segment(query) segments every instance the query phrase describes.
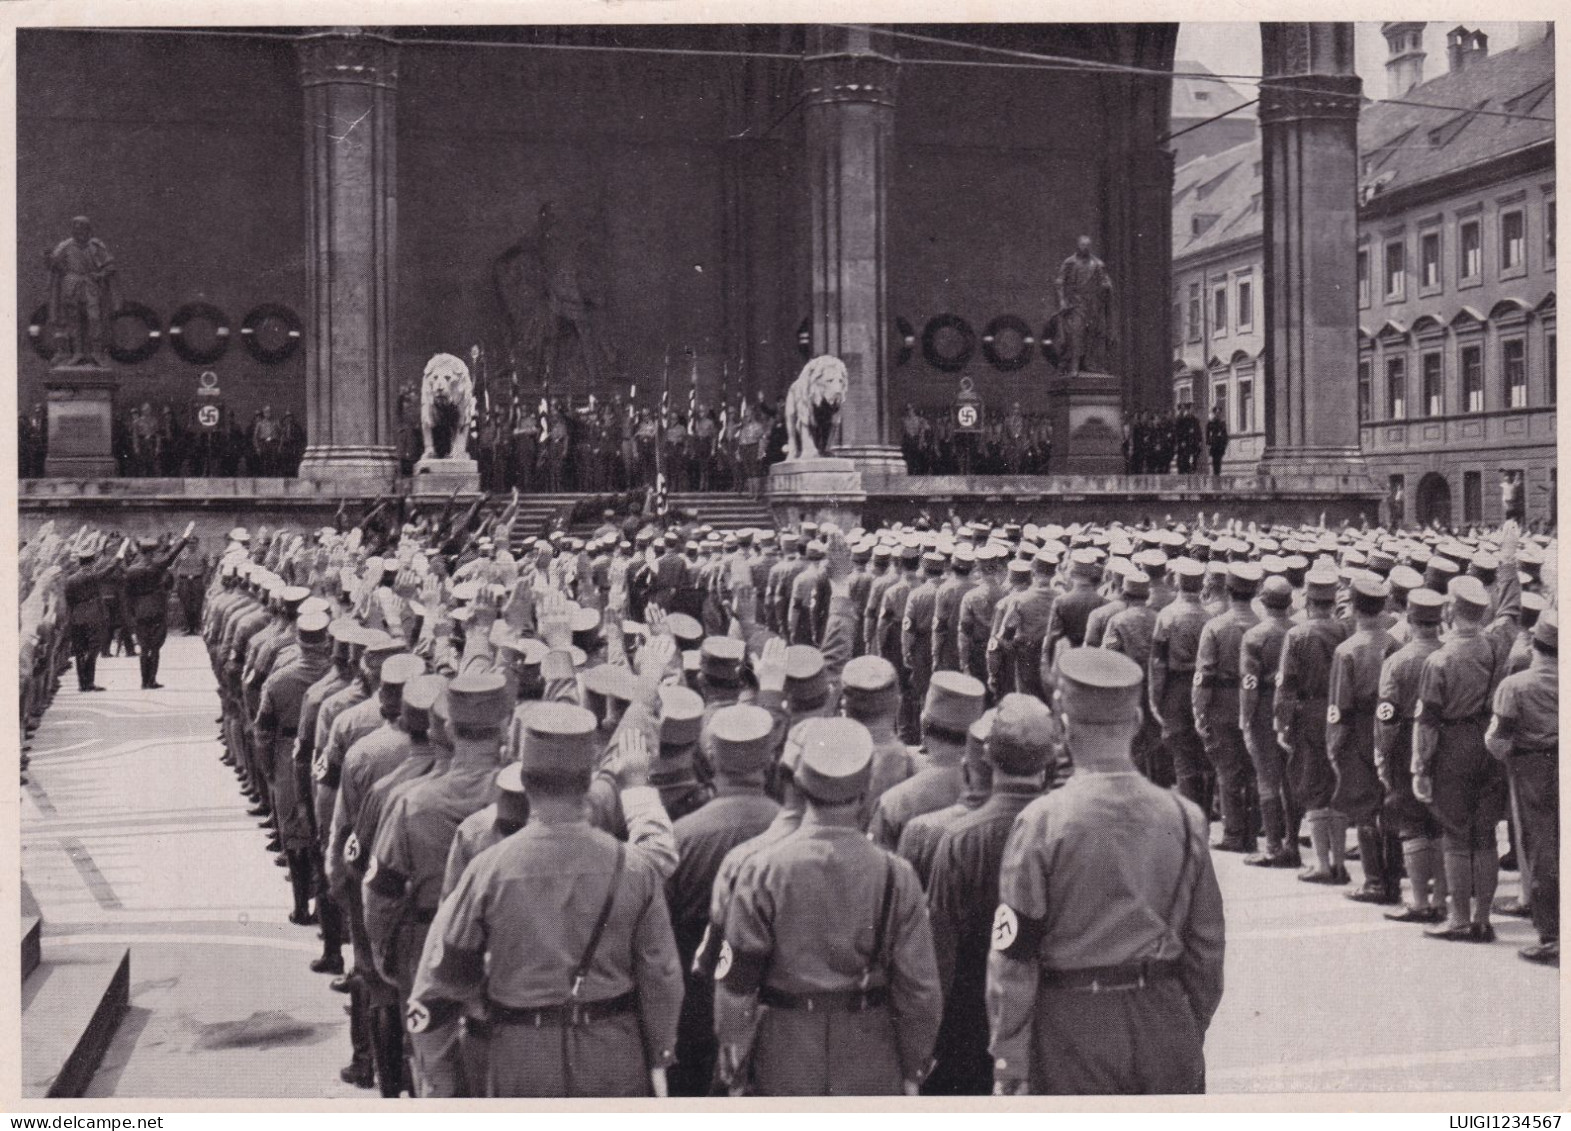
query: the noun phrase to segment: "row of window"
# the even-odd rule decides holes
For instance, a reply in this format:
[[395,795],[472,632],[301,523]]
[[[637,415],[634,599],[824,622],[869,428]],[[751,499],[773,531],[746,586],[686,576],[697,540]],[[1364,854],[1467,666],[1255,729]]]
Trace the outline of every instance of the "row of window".
[[1230,381],[1226,373],[1212,372],[1211,377],[1211,403],[1205,410],[1195,404],[1193,380],[1183,379],[1176,382],[1174,387],[1175,407],[1180,409],[1187,405],[1203,417],[1209,416],[1209,408],[1221,407],[1224,422],[1232,435],[1255,432],[1260,429],[1256,416],[1256,399],[1253,391],[1255,370],[1252,365],[1239,371],[1236,380],[1236,397],[1230,395]]
[[[1394,512],[1391,517],[1398,522],[1416,521],[1426,523],[1436,520],[1446,523],[1457,521],[1458,516],[1450,513],[1450,486],[1444,477],[1431,473],[1423,476],[1418,483],[1419,498],[1408,498],[1407,477],[1402,474],[1389,475],[1387,497]],[[1484,507],[1484,473],[1479,470],[1462,471],[1462,511],[1459,522],[1466,524],[1486,522]],[[1537,511],[1539,502],[1544,503],[1542,513],[1552,517],[1557,513],[1557,469],[1552,465],[1548,470],[1548,484],[1539,484],[1538,494],[1547,498],[1525,499],[1530,515]],[[1508,469],[1517,481],[1525,485],[1527,481],[1523,468]],[[1431,488],[1438,488],[1437,497],[1424,497],[1431,494]],[[1501,499],[1502,517],[1506,503]]]
[[[1527,211],[1521,206],[1502,210],[1498,216],[1498,272],[1502,279],[1525,273],[1528,237]],[[1482,282],[1485,259],[1485,237],[1482,217],[1475,216],[1458,220],[1455,268],[1456,286],[1466,286]],[[1437,293],[1445,287],[1445,258],[1443,232],[1438,225],[1419,231],[1416,276],[1419,296]],[[1410,270],[1406,237],[1398,236],[1385,241],[1381,250],[1382,258],[1381,294],[1385,302],[1394,303],[1407,300]],[[1359,308],[1371,306],[1371,248],[1364,246],[1357,250],[1357,291]],[[1543,229],[1545,267],[1555,264],[1555,200],[1551,197],[1544,202]]]
[[1198,342],[1205,338],[1225,337],[1230,330],[1239,333],[1252,332],[1255,322],[1255,301],[1252,273],[1246,272],[1229,279],[1225,277],[1209,285],[1209,296],[1205,293],[1206,285],[1200,282],[1188,283],[1187,306],[1175,302],[1172,309],[1173,344],[1178,347],[1183,341]]
[[[1382,419],[1397,420],[1446,416],[1449,411],[1446,395],[1445,352],[1439,349],[1420,352],[1417,388],[1411,386],[1407,353],[1396,353],[1384,357]],[[1504,407],[1512,409],[1529,407],[1526,338],[1514,335],[1499,342],[1498,359]],[[1485,412],[1486,350],[1482,342],[1459,345],[1457,352],[1460,403],[1454,411],[1473,413]],[[1358,368],[1358,407],[1360,424],[1375,420],[1372,381],[1373,360],[1361,358]],[[1546,404],[1556,404],[1556,333],[1545,334],[1546,370]],[[1418,394],[1416,402],[1409,400],[1412,393]]]

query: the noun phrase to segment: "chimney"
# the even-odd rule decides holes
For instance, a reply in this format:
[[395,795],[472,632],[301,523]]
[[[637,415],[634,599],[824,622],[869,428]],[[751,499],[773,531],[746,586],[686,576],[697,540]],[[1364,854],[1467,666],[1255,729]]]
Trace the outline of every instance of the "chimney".
[[1387,98],[1401,97],[1423,82],[1423,71],[1427,55],[1423,48],[1424,21],[1407,21],[1403,22],[1389,22],[1382,24],[1381,31],[1388,44],[1388,58],[1385,65],[1387,77]]
[[1480,30],[1470,30],[1459,24],[1449,32],[1447,38],[1447,49],[1449,69],[1452,73],[1461,72],[1469,63],[1488,57],[1488,35]]

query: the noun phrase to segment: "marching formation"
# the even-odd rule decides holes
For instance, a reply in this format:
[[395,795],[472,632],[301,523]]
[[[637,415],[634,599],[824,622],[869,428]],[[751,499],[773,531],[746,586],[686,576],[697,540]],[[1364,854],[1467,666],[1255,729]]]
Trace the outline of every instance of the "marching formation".
[[[1212,852],[1334,886],[1443,941],[1493,942],[1499,824],[1509,820],[1525,905],[1541,937],[1523,958],[1558,965],[1557,616],[1553,542],[1519,533],[1246,527],[1217,519],[1130,526],[924,522],[844,532],[831,525],[727,533],[641,521],[511,545],[511,509],[488,519],[478,504],[467,512],[301,530],[233,530],[211,573],[199,624],[221,689],[223,748],[293,887],[292,923],[318,927],[324,950],[311,966],[349,996],[351,1057],[342,1078],[390,1097],[1185,1093],[1205,1090],[1204,1035],[1223,993],[1224,913]],[[129,545],[86,530],[67,540],[47,528],[23,548],[22,712],[35,725],[71,652],[82,690],[92,689],[109,585],[127,593],[147,686],[157,686],[153,594],[169,595],[190,536]]]

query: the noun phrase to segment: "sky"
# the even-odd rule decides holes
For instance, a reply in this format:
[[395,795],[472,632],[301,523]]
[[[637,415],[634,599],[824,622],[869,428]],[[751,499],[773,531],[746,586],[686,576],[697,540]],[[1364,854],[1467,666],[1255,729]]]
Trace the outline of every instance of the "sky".
[[[1261,67],[1259,25],[1254,23],[1207,23],[1185,22],[1180,24],[1177,51],[1177,59],[1198,61],[1216,73],[1259,75]],[[1377,100],[1386,96],[1385,65],[1387,47],[1378,22],[1360,22],[1355,25],[1356,69],[1364,81],[1364,94]],[[1427,52],[1424,74],[1427,80],[1443,73],[1446,67],[1445,34],[1460,21],[1429,22],[1425,29],[1424,45]],[[1526,25],[1501,22],[1467,23],[1469,28],[1480,28],[1488,34],[1491,53],[1516,46]]]

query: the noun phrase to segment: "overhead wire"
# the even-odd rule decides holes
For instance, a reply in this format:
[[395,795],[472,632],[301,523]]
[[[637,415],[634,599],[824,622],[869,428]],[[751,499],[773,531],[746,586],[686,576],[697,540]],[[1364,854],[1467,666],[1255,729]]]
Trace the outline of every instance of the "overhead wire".
[[[901,66],[938,66],[1037,71],[1064,71],[1223,83],[1271,84],[1273,90],[1325,94],[1322,88],[1295,85],[1262,75],[1182,71],[1061,56],[936,37],[888,26],[829,24],[834,27],[867,31],[924,44],[992,55],[1001,59],[941,59],[904,56],[897,59]],[[623,44],[534,43],[498,40],[423,38],[403,43],[429,46],[492,48],[674,57],[760,59],[799,63],[804,55],[780,51],[635,46]],[[251,29],[157,27],[143,28],[119,26],[52,28],[48,31],[145,35],[205,36],[214,38],[298,41],[303,34]],[[1421,109],[1554,124],[1555,118],[1534,114],[1389,97],[1375,102]],[[433,25],[389,25],[389,33],[396,33],[400,26],[427,28]],[[642,26],[638,25],[596,25],[609,28]]]

